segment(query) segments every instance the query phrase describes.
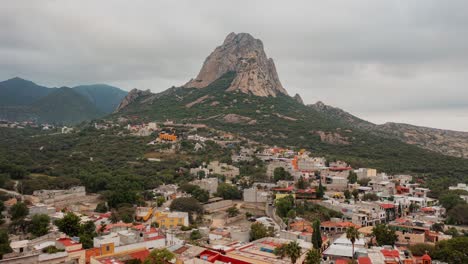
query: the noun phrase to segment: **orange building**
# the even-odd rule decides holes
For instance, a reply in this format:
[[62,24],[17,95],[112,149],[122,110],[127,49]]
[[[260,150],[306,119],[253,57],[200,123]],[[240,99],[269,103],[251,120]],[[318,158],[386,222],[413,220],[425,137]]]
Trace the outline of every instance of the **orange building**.
[[175,134],[161,133],[159,135],[159,139],[165,141],[175,141],[177,140],[177,136]]

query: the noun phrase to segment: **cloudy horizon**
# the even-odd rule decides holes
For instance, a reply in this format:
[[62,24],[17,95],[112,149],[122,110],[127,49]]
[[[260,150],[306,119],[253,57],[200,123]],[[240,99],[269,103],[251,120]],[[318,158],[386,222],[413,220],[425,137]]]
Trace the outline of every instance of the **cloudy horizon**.
[[0,10],[0,81],[17,76],[47,86],[74,86],[84,84],[105,83],[128,90],[135,88],[160,92],[172,86],[179,86],[196,76],[204,60],[224,39],[230,32],[246,32],[263,41],[267,55],[274,59],[281,82],[291,95],[299,93],[307,105],[319,101],[341,108],[359,117],[375,123],[399,122],[445,129],[468,131],[468,89],[464,88],[468,83],[468,1],[434,1],[430,0],[410,1],[298,1],[293,3],[264,1],[238,1],[234,2],[204,1],[80,1],[71,2],[46,0],[42,1],[14,1],[2,3]]

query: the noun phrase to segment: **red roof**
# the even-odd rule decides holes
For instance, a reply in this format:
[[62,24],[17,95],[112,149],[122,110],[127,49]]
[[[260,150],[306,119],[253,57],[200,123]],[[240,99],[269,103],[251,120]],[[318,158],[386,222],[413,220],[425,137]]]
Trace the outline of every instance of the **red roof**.
[[335,264],[348,264],[349,260],[347,259],[337,259],[335,262]]
[[381,252],[385,257],[393,257],[398,258],[399,256],[399,251],[397,250],[392,250],[382,249]]
[[358,257],[358,263],[361,264],[372,264],[372,262],[370,258],[368,257]]
[[147,258],[150,253],[151,252],[147,249],[144,250],[135,252],[129,254],[132,258],[141,260],[142,261],[143,261]]
[[395,205],[393,204],[387,203],[383,203],[385,204],[380,204],[380,208],[381,207],[384,209],[390,209],[395,208]]
[[58,242],[62,244],[66,247],[72,246],[80,244],[81,243],[76,242],[69,238],[61,238],[57,240]]
[[436,210],[434,208],[430,207],[423,207],[421,210],[425,212],[433,212]]
[[422,256],[422,260],[431,260],[431,257],[427,254],[426,254]]

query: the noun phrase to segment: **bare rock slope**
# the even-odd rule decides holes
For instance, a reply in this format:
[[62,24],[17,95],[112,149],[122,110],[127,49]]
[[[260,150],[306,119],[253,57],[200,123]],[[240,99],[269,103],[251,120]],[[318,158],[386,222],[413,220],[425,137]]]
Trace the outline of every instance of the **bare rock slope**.
[[267,57],[264,50],[262,41],[253,37],[247,33],[230,33],[226,38],[221,46],[218,46],[206,59],[199,73],[196,78],[189,81],[183,87],[192,88],[203,88],[219,78],[224,74],[231,71],[236,72],[236,77],[232,82],[227,91],[239,91],[245,93],[264,97],[271,96],[275,97],[279,94],[283,94],[287,95],[287,91],[283,87],[278,77],[275,65],[272,59]]

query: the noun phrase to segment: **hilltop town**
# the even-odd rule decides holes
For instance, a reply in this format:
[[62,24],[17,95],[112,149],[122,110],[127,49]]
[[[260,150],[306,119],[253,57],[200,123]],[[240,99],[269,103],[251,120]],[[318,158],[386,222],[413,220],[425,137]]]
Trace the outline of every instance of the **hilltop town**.
[[[178,123],[174,121],[135,122],[121,117],[118,121],[101,121],[72,129],[45,125],[16,124],[1,128],[2,132],[15,130],[30,131],[32,140],[44,142],[64,140],[88,133],[132,142],[129,146],[144,149],[145,154],[133,161],[124,161],[147,166],[171,166],[172,174],[181,175],[175,180],[164,180],[131,196],[127,189],[106,194],[99,186],[99,178],[61,183],[47,182],[54,189],[42,189],[32,180],[41,179],[39,174],[18,177],[18,168],[1,166],[5,182],[1,188],[3,218],[1,224],[9,229],[0,234],[1,263],[226,263],[401,263],[408,264],[453,263],[457,259],[464,260],[456,244],[466,245],[468,187],[463,183],[451,187],[436,197],[427,186],[423,178],[407,174],[392,174],[372,168],[352,167],[352,161],[334,159],[314,154],[314,149],[276,147],[263,144],[238,135],[209,127],[203,124]],[[95,164],[101,157],[97,154],[87,158],[83,152],[73,154],[85,164]],[[169,165],[168,160],[177,159],[185,163]],[[40,151],[45,154],[49,147],[46,143]]]

